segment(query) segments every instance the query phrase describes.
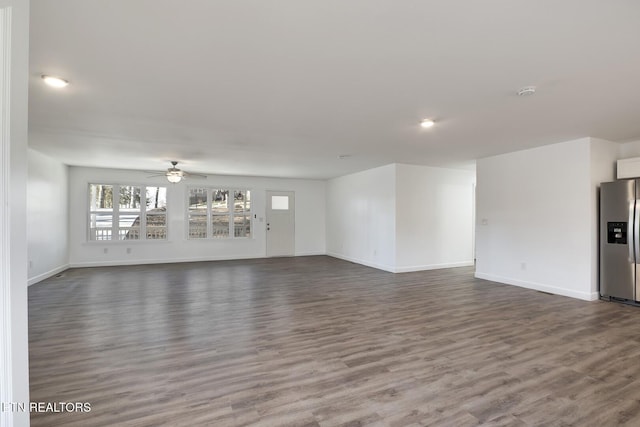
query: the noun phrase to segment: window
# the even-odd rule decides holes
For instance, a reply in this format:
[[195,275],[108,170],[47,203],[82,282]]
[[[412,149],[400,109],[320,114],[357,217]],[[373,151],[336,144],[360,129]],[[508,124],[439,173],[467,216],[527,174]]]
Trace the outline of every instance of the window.
[[89,240],[94,241],[125,240],[165,240],[167,236],[166,199],[166,187],[152,187],[129,185],[89,184]]
[[288,210],[289,208],[289,197],[287,196],[278,196],[274,195],[271,199],[272,199],[272,204],[271,209],[274,210]]
[[244,238],[251,237],[251,203],[249,190],[213,188],[189,188],[189,195],[187,216],[188,220],[188,235],[189,239],[224,238]]

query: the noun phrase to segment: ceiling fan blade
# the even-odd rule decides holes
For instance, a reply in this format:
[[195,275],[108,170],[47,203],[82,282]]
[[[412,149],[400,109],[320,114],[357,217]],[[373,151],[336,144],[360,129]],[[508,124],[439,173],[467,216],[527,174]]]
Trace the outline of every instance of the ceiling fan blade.
[[[189,173],[177,168],[178,162],[176,161],[171,161],[172,167],[167,169],[166,171],[142,171],[148,174],[152,174],[147,178],[158,177],[166,177],[171,182],[178,182],[183,178],[207,178],[207,175],[196,173]],[[171,177],[177,180],[172,181]]]
[[184,177],[191,178],[207,178],[207,175],[195,173],[190,173],[184,172]]

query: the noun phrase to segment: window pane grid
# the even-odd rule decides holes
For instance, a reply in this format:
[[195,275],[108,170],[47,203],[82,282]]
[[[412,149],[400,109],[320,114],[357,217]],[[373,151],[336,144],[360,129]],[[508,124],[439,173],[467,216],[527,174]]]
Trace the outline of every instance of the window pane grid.
[[92,241],[137,240],[162,240],[167,238],[166,211],[166,187],[150,187],[131,185],[89,184],[89,229],[88,239]]
[[208,188],[190,188],[187,212],[188,234],[188,239],[213,239],[246,238],[251,237],[250,190],[244,190],[215,187]]

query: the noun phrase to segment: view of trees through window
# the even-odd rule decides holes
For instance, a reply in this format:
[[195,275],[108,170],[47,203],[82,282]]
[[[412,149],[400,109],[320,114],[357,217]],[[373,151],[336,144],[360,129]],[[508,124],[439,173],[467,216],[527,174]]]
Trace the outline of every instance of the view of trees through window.
[[251,236],[251,203],[249,190],[242,190],[211,188],[190,188],[189,193],[188,220],[189,238],[195,239],[208,238],[238,238]]
[[166,200],[166,187],[104,184],[89,184],[90,201],[89,216],[89,240],[155,240],[167,238]]

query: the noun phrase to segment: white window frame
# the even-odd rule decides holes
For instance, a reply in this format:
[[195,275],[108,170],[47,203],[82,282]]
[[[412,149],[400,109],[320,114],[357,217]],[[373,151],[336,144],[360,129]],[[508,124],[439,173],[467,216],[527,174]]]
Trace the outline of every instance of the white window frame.
[[[138,184],[117,184],[105,182],[100,183],[94,182],[89,182],[87,186],[87,201],[86,218],[87,220],[86,233],[87,242],[94,243],[120,243],[125,242],[127,243],[145,241],[143,242],[167,242],[169,234],[168,205],[167,199],[167,207],[164,214],[165,218],[165,226],[166,230],[164,238],[150,239],[147,238],[147,196],[146,198],[147,188],[154,188],[158,187],[166,189],[168,199],[168,186],[162,185]],[[112,186],[113,199],[111,235],[111,239],[99,240],[101,239],[91,239],[91,215],[99,213],[101,211],[91,210],[91,185]],[[140,211],[139,216],[140,222],[138,239],[120,239],[119,231],[120,231],[119,221],[120,217],[120,189],[123,187],[139,187],[141,190],[140,197]]]
[[[228,186],[194,186],[187,187],[186,198],[185,223],[186,239],[192,241],[217,241],[250,239],[254,239],[253,207],[252,190],[248,188],[243,188]],[[207,199],[207,213],[206,217],[207,225],[206,237],[191,237],[190,228],[190,196],[192,190],[206,190]],[[212,212],[213,192],[217,190],[227,191],[230,197],[234,200],[228,208],[228,212],[224,214],[215,214]],[[228,236],[224,237],[217,237],[213,236],[212,218],[215,216],[222,216],[229,215],[229,225]],[[234,219],[236,215],[245,215],[249,217],[250,225],[249,236],[235,236],[235,228]],[[235,192],[242,192],[250,194],[251,205],[249,210],[245,210],[241,212],[235,212]]]

